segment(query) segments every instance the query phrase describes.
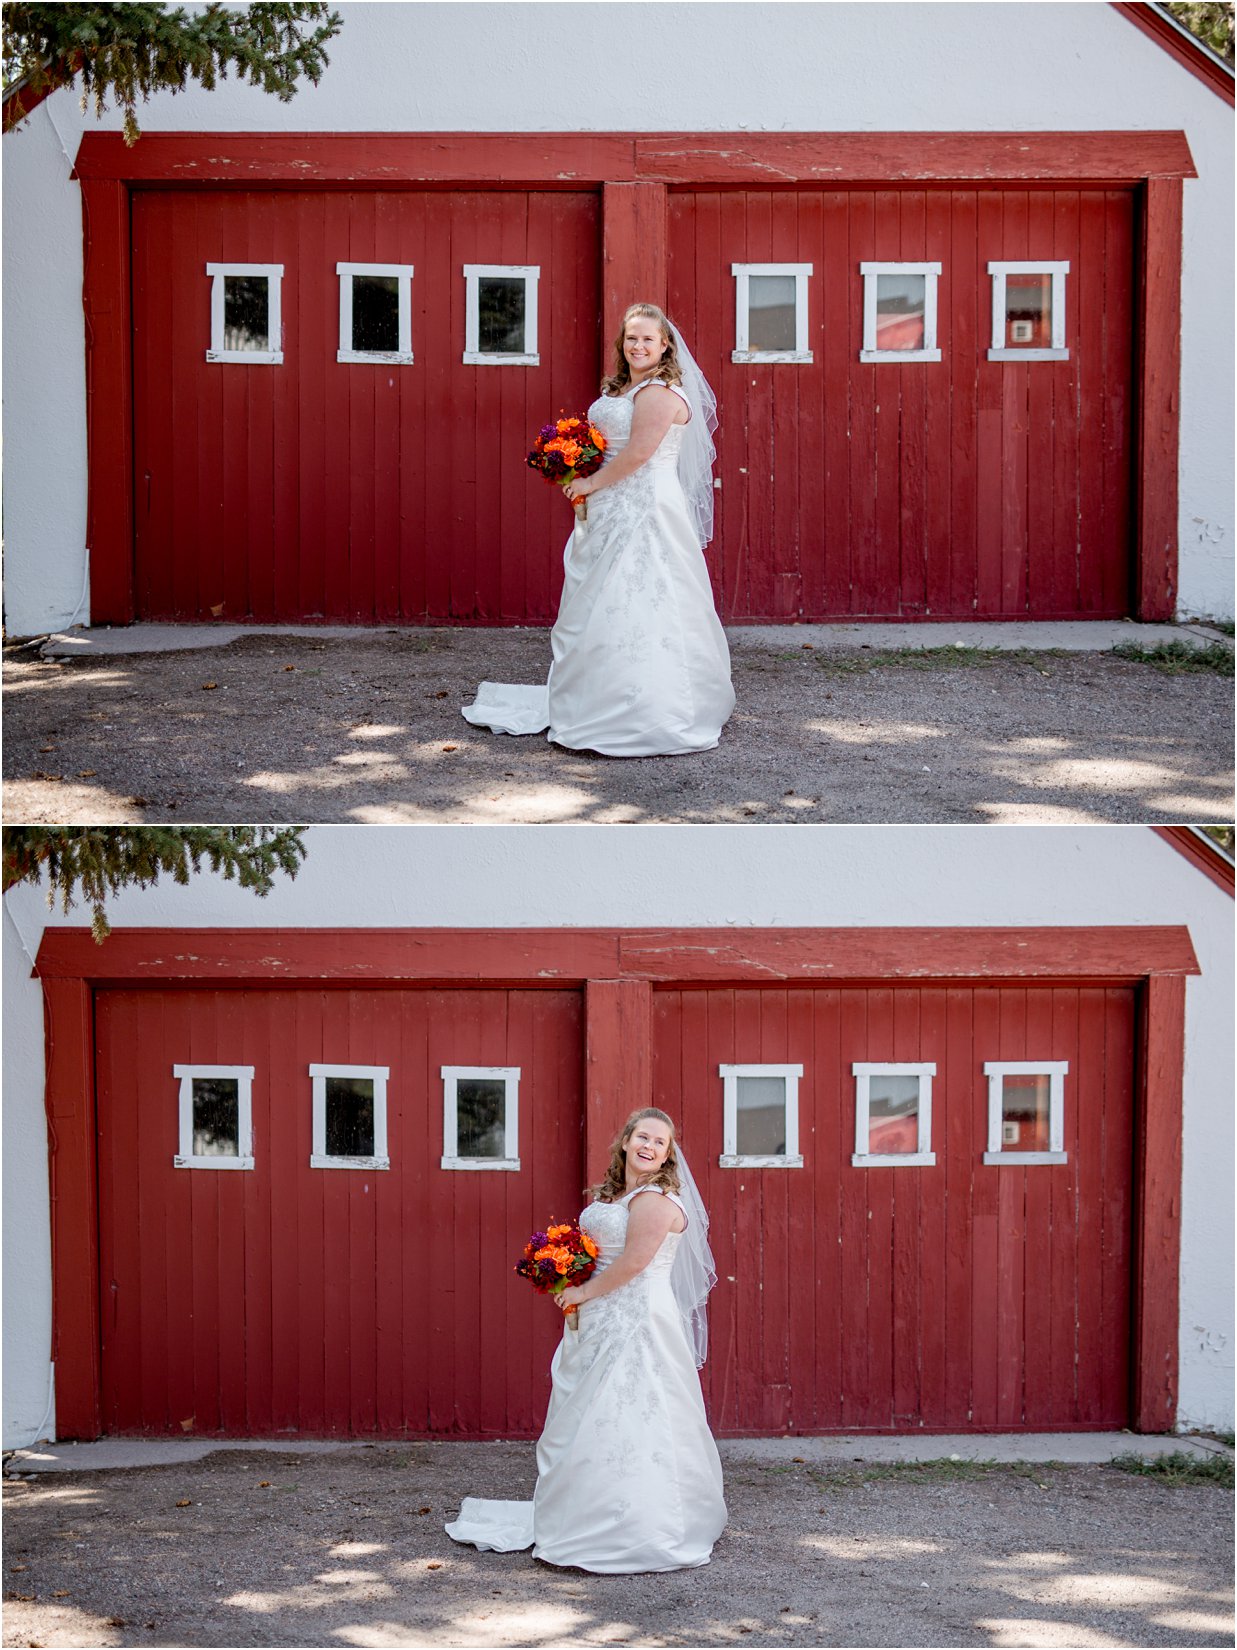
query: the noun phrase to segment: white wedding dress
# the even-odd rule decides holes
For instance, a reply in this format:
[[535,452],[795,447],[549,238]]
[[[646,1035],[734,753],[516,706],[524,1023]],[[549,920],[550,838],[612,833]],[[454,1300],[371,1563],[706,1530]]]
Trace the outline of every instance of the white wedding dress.
[[[466,720],[495,732],[529,734],[547,731],[549,740],[567,747],[626,757],[689,753],[714,748],[734,705],[728,645],[716,613],[705,558],[689,517],[677,469],[684,426],[672,424],[650,460],[632,475],[587,499],[587,521],[578,521],[565,549],[565,579],[558,617],[551,635],[552,665],[544,687],[482,682],[474,703],[462,708]],[[616,396],[602,396],[589,407],[588,417],[607,438],[606,465],[623,452],[630,435],[634,399],[647,381]]]
[[[444,1527],[453,1539],[485,1550],[512,1551],[532,1547],[535,1558],[604,1574],[666,1571],[706,1564],[726,1521],[720,1459],[706,1419],[698,1374],[671,1286],[670,1274],[681,1234],[670,1233],[648,1266],[626,1285],[578,1309],[578,1330],[566,1324],[551,1367],[552,1391],[545,1426],[537,1447],[538,1479],[532,1503],[465,1498],[458,1519]],[[598,1273],[623,1251],[631,1193],[614,1203],[593,1203],[581,1214],[580,1225],[599,1245]]]

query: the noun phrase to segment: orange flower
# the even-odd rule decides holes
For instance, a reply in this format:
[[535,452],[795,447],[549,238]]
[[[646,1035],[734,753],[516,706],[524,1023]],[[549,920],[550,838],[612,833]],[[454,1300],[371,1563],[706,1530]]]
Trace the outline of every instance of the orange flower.
[[552,1225],[547,1228],[547,1238],[550,1242],[554,1243],[566,1236],[570,1234],[571,1228],[569,1225]]
[[590,440],[594,446],[604,450],[606,443],[604,436],[595,427],[590,424],[588,433]]
[[561,418],[556,422],[556,427],[560,435],[566,435],[573,430],[578,428],[580,423],[579,419],[574,418]]
[[596,1258],[598,1254],[598,1250],[597,1246],[587,1234],[582,1234],[582,1244],[587,1253],[592,1257]]
[[579,442],[572,440],[565,440],[561,445],[561,450],[565,459],[569,465],[574,465],[581,456],[582,449]]

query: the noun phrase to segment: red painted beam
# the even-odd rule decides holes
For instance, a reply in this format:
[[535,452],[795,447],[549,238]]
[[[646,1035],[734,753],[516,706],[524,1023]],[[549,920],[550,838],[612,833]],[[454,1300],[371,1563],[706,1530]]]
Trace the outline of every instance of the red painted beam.
[[589,980],[586,991],[585,1063],[586,1067],[585,1162],[590,1175],[608,1160],[609,1146],[631,1112],[652,1105],[652,988],[646,980]]
[[1137,336],[1141,359],[1136,376],[1141,386],[1135,435],[1135,466],[1137,553],[1136,617],[1149,622],[1172,620],[1176,613],[1178,558],[1178,465],[1181,352],[1182,187],[1180,179],[1150,179],[1144,189]]
[[135,615],[134,586],[133,493],[131,259],[130,201],[128,188],[119,181],[93,180],[82,184],[84,255],[83,307],[86,321],[87,450],[88,466],[87,540],[90,558],[90,617],[92,625],[131,623]]
[[647,980],[701,985],[728,982],[993,979],[1134,980],[1153,974],[1194,974],[1199,969],[1186,926],[1069,928],[619,929],[117,929],[100,947],[84,927],[46,930],[38,954],[38,972],[44,979],[75,978],[110,984],[202,982],[228,986],[309,982],[344,985],[465,981],[553,987],[593,980]]
[[832,185],[963,180],[1132,184],[1146,178],[1197,176],[1184,133],[1178,131],[1028,132],[1024,133],[563,133],[150,133],[128,148],[119,133],[85,133],[78,152],[75,176],[149,183],[304,186],[315,182],[404,186],[440,182],[574,187],[621,182],[704,185]]
[[1154,833],[1185,857],[1200,871],[1232,898],[1234,894],[1234,864],[1220,849],[1202,837],[1190,826],[1151,827]]
[[662,183],[605,183],[602,192],[602,371],[607,374],[613,370],[613,340],[617,336],[625,310],[634,302],[650,302],[663,309],[666,304],[667,274],[667,189]]
[[1206,85],[1232,107],[1235,101],[1233,71],[1174,22],[1156,5],[1143,3],[1139,0],[1111,0],[1114,9],[1151,38],[1183,67]]
[[1178,1388],[1179,1302],[1185,982],[1181,977],[1152,977],[1144,988],[1139,1107],[1135,1140],[1135,1205],[1140,1214],[1135,1223],[1132,1423],[1137,1431],[1168,1432],[1175,1426]]

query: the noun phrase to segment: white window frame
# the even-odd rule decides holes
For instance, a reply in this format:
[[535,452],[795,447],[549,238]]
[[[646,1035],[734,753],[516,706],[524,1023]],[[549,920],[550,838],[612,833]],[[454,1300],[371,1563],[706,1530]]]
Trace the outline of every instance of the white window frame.
[[[339,281],[339,345],[336,361],[342,364],[412,364],[414,360],[411,338],[411,285],[415,266],[406,265],[340,262],[335,266]],[[352,348],[352,322],[353,276],[394,276],[398,281],[398,347],[396,351],[360,351]]]
[[[442,1066],[444,1112],[442,1169],[446,1170],[519,1171],[521,1167],[518,1142],[519,1085],[522,1068],[468,1067]],[[502,1158],[475,1158],[460,1156],[458,1148],[457,1086],[460,1079],[502,1080],[505,1086],[504,1133],[504,1154]]]
[[[1064,1081],[1069,1069],[1068,1061],[986,1061],[983,1069],[988,1081],[988,1148],[983,1155],[983,1164],[991,1166],[1006,1164],[1034,1165],[1063,1164],[1069,1160],[1064,1147]],[[1002,1147],[1003,1104],[1003,1080],[1006,1075],[1048,1075],[1050,1079],[1049,1102],[1049,1150],[1045,1152],[1014,1150]]]
[[[860,352],[860,362],[871,363],[940,362],[942,358],[937,342],[938,310],[938,279],[942,270],[941,262],[860,262],[860,272],[864,281],[863,320],[863,346]],[[914,350],[882,350],[877,347],[877,325],[878,277],[892,274],[923,275],[925,280],[924,347]]]
[[[465,346],[462,363],[470,365],[539,365],[538,342],[538,285],[541,266],[503,266],[466,264],[462,267],[466,283],[465,306]],[[525,347],[523,352],[482,352],[479,347],[479,280],[484,277],[522,278],[525,283]]]
[[[992,341],[986,358],[996,361],[1051,361],[1068,360],[1070,352],[1066,346],[1066,278],[1070,269],[1069,261],[1033,260],[988,262],[988,271],[992,279]],[[1005,346],[1006,298],[1006,277],[1012,274],[1051,274],[1051,310],[1052,348],[1019,348]]]
[[[804,1161],[799,1148],[798,1085],[804,1071],[803,1064],[721,1064],[718,1069],[723,1082],[723,1151],[719,1158],[719,1166],[725,1168],[803,1168]],[[780,1155],[741,1155],[737,1148],[737,1080],[742,1077],[782,1077],[786,1086],[786,1152]]]
[[[731,356],[732,362],[742,364],[782,363],[809,364],[813,363],[813,354],[808,345],[809,331],[808,282],[814,271],[814,264],[748,264],[732,263],[732,273],[736,282],[735,346]],[[749,347],[749,277],[754,276],[793,276],[795,280],[795,348],[790,351],[774,351],[756,350]]]
[[[855,1167],[881,1167],[934,1166],[937,1158],[931,1147],[931,1116],[932,1084],[936,1071],[936,1063],[853,1062],[851,1071],[855,1081],[855,1144],[851,1162]],[[917,1150],[912,1153],[874,1153],[870,1152],[870,1081],[873,1076],[917,1076],[919,1080],[919,1096]]]
[[[282,264],[208,263],[205,271],[212,280],[211,303],[211,346],[206,353],[207,362],[229,364],[283,364],[282,343],[281,285],[284,268]],[[227,350],[224,345],[225,289],[224,280],[225,276],[264,276],[268,278],[268,342],[275,341],[276,347],[263,351],[243,351]]]
[[[346,1169],[389,1170],[387,1127],[387,1085],[390,1067],[315,1063],[308,1068],[312,1084],[312,1144],[310,1167],[320,1169]],[[374,1154],[370,1156],[339,1156],[326,1153],[326,1080],[331,1077],[372,1079],[374,1086]]]
[[[173,1076],[179,1080],[178,1111],[178,1150],[173,1159],[175,1168],[223,1170],[254,1170],[252,1115],[252,1087],[255,1070],[253,1066],[173,1064]],[[210,1079],[236,1079],[238,1087],[238,1152],[236,1156],[198,1156],[193,1153],[193,1081],[195,1077]]]

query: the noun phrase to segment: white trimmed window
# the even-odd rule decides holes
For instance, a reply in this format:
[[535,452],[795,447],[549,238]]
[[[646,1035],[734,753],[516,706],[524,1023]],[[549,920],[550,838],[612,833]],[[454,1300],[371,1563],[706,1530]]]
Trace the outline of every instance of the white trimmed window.
[[992,339],[987,359],[1002,361],[1045,361],[1070,359],[1066,341],[1066,278],[1070,267],[1067,261],[988,262],[988,270],[992,280]]
[[855,1063],[851,1064],[855,1083],[855,1143],[852,1166],[932,1166],[936,1160],[931,1147],[931,1097],[935,1063]]
[[282,364],[281,284],[284,266],[267,264],[207,263],[205,272],[212,280],[211,303],[211,343],[205,357],[209,363]]
[[489,365],[539,365],[537,315],[539,266],[464,265],[463,271],[466,283],[465,336],[464,364]]
[[312,1082],[312,1137],[311,1168],[332,1169],[390,1169],[387,1136],[387,1093],[388,1067],[350,1065],[311,1064],[308,1069]]
[[731,264],[736,284],[735,346],[731,361],[746,364],[769,363],[812,363],[813,356],[808,344],[808,281],[813,272],[813,264]]
[[863,345],[860,354],[861,362],[941,362],[941,352],[937,346],[938,280],[942,267],[940,263],[892,263],[862,262],[859,267],[864,280]]
[[520,1068],[446,1067],[440,1068],[444,1087],[444,1144],[441,1168],[461,1170],[519,1170],[518,1125],[518,1096]]
[[341,363],[412,364],[414,359],[411,338],[411,284],[415,266],[340,262],[336,266],[339,283],[339,347],[336,360]]
[[179,1081],[179,1149],[173,1160],[176,1168],[223,1170],[253,1170],[252,1097],[254,1066],[174,1065],[173,1074]]
[[983,1157],[985,1165],[1016,1164],[1063,1164],[1069,1160],[1064,1147],[1064,1082],[1069,1062],[1035,1061],[1009,1062],[985,1062],[984,1071],[988,1081],[988,1148]]
[[719,1072],[723,1081],[723,1152],[719,1159],[720,1167],[803,1167],[803,1159],[799,1150],[798,1107],[798,1084],[804,1069],[802,1065],[756,1065],[719,1065]]

